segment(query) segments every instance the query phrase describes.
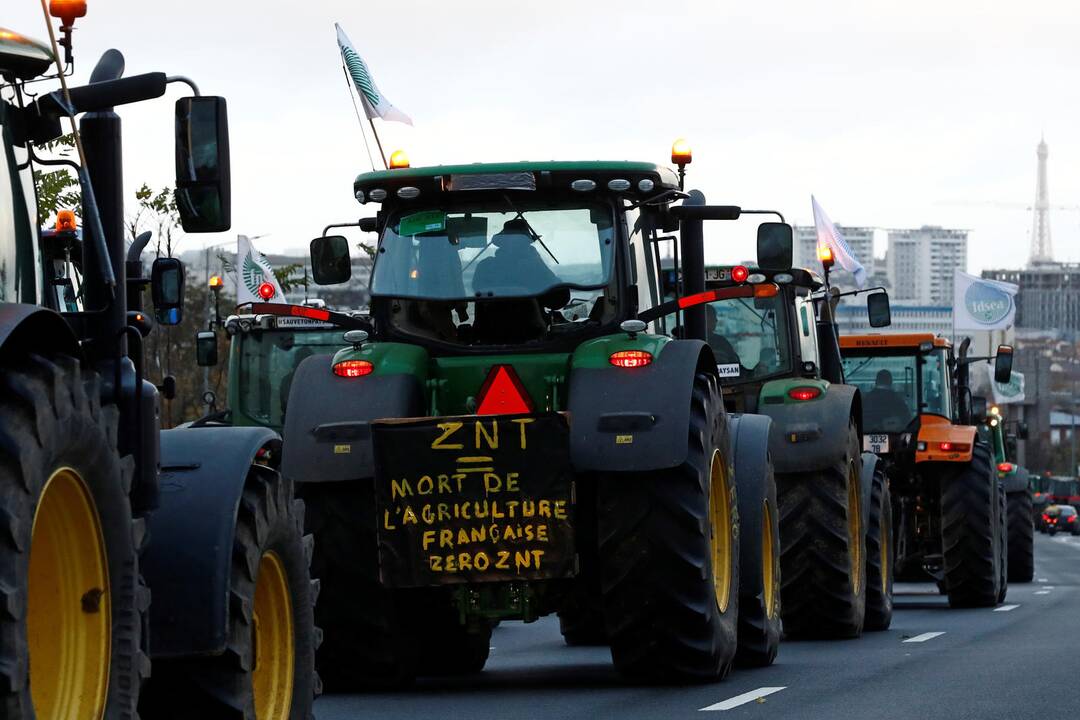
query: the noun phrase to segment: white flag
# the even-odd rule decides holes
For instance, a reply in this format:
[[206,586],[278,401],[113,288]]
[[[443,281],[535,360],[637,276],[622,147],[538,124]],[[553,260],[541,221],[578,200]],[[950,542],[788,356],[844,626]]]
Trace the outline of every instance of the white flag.
[[413,125],[412,120],[405,114],[393,106],[379,91],[365,62],[356,51],[351,42],[339,25],[335,23],[338,43],[347,69],[359,94],[368,118],[373,120],[376,116],[387,121],[395,121]]
[[1014,298],[1018,290],[1018,286],[1010,283],[984,279],[956,270],[954,277],[954,291],[953,322],[955,330],[1003,330],[1012,326],[1016,308]]
[[1024,375],[1014,370],[1008,383],[998,383],[991,378],[991,384],[995,403],[999,405],[1006,404],[1017,404],[1025,402],[1025,384]]
[[857,287],[861,289],[866,285],[867,275],[865,269],[855,256],[851,248],[840,232],[826,214],[812,194],[812,205],[817,237],[818,246],[828,246],[832,251],[833,255],[844,269],[853,274]]
[[237,305],[256,302],[286,303],[285,295],[272,271],[272,267],[267,258],[254,248],[249,237],[244,235],[238,235],[238,247],[236,263],[237,277]]

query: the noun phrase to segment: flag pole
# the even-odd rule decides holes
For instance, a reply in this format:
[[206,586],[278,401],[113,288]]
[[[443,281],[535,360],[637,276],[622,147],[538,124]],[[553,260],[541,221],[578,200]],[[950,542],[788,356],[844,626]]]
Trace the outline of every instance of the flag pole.
[[[373,171],[376,169],[374,161],[371,153],[369,144],[364,131],[362,121],[353,91],[350,77],[343,56],[342,58],[342,68],[345,76],[347,88],[356,115],[367,154]],[[380,154],[381,152],[381,144],[380,146]],[[377,134],[376,139],[378,140]]]
[[380,157],[382,160],[384,165],[384,169],[389,169],[385,153],[382,148],[381,141],[379,137],[372,118],[369,115],[368,119],[378,147]]

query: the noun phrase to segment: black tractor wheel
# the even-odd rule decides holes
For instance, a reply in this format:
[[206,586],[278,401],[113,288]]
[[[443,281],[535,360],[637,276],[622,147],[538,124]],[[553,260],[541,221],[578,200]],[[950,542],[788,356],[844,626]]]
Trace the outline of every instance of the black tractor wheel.
[[560,630],[566,644],[570,646],[597,646],[606,645],[608,640],[604,624],[596,532],[596,477],[589,476],[576,479],[577,500],[575,507],[576,544],[580,565],[579,574],[574,580],[558,611]]
[[1008,588],[1008,552],[1007,543],[1008,539],[1007,516],[1007,501],[1004,486],[998,478],[998,485],[997,490],[998,494],[997,519],[998,545],[998,565],[999,589],[997,599],[998,604],[1003,603],[1006,597]]
[[143,717],[167,720],[206,719],[261,720],[265,719],[310,720],[314,696],[322,690],[315,669],[315,655],[322,633],[315,627],[313,610],[320,585],[309,576],[313,538],[304,534],[304,502],[294,497],[292,483],[272,468],[253,464],[244,485],[233,542],[229,601],[227,650],[220,656],[156,661],[140,707]]
[[318,652],[317,665],[327,691],[338,693],[374,689],[399,688],[411,683],[418,674],[439,675],[473,673],[482,670],[489,654],[491,625],[468,629],[461,625],[446,593],[427,591],[396,591],[384,588],[379,579],[378,549],[372,480],[337,483],[309,483],[301,486],[301,495],[307,504],[307,527],[316,539],[311,573],[321,581],[321,595],[315,614],[316,623],[323,629],[326,637]]
[[139,579],[138,552],[146,532],[143,519],[133,520],[129,497],[134,467],[131,457],[120,458],[117,451],[118,412],[113,405],[101,405],[99,375],[81,368],[78,360],[63,355],[49,359],[37,357],[0,366],[0,602],[0,718],[129,718],[135,715],[140,687],[149,670],[143,632],[150,595]]
[[945,589],[952,607],[993,607],[997,602],[1000,586],[998,557],[1000,553],[996,507],[998,501],[996,476],[990,465],[990,451],[986,444],[976,441],[971,460],[957,471],[946,474],[941,478],[941,502]]
[[1008,548],[1008,581],[1012,583],[1028,583],[1032,581],[1034,573],[1034,540],[1032,499],[1030,493],[1026,490],[1008,493],[1007,498]]
[[736,472],[739,507],[740,545],[740,581],[737,665],[744,667],[764,667],[772,664],[778,652],[781,634],[781,584],[779,518],[775,478],[771,456],[766,457],[764,472],[746,477],[741,471],[741,457],[736,457]]
[[864,631],[886,631],[891,624],[893,609],[893,573],[894,561],[892,504],[888,480],[884,472],[879,467],[873,478],[870,502],[870,513],[866,544],[867,554],[867,592]]
[[864,626],[866,603],[866,537],[861,498],[861,460],[858,435],[854,420],[850,418],[847,430],[846,452],[835,464],[820,472],[785,475],[778,480],[780,511],[782,601],[784,632],[789,636],[811,638],[850,638],[860,636]]
[[721,679],[730,671],[737,646],[739,532],[736,488],[733,481],[727,421],[715,376],[700,373],[693,384],[687,458],[683,464],[670,470],[642,473],[621,473],[603,478],[598,489],[599,552],[606,627],[616,668],[624,676],[648,682],[706,682]]

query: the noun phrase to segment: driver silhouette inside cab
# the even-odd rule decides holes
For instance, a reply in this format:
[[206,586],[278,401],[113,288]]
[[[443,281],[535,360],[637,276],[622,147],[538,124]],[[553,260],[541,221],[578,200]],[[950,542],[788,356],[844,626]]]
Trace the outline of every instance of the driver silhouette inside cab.
[[[478,263],[472,281],[472,288],[477,297],[473,329],[476,341],[483,343],[509,343],[522,342],[538,338],[547,330],[547,323],[541,305],[553,310],[566,305],[570,298],[569,290],[565,288],[547,291],[561,281],[542,259],[534,244],[535,240],[524,218],[514,218],[505,223],[502,230],[492,237],[491,243],[495,248],[495,253]],[[493,299],[481,299],[490,292]],[[514,299],[500,300],[509,297]]]
[[868,430],[901,430],[908,424],[913,414],[902,395],[893,388],[893,380],[891,372],[886,369],[880,369],[876,375],[874,388],[866,394],[863,403],[865,422]]
[[717,332],[718,319],[716,312],[707,306],[705,313],[706,317],[706,340],[712,349],[718,365],[726,365],[739,364],[740,360],[738,354],[727,338],[722,334]]

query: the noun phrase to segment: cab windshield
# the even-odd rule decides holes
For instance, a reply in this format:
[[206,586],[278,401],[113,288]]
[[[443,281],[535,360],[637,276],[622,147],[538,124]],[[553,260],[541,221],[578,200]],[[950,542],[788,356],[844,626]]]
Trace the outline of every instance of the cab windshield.
[[614,250],[614,215],[611,206],[600,204],[512,203],[508,200],[487,205],[411,210],[398,215],[385,229],[375,261],[371,285],[371,295],[445,301],[537,297],[557,288],[585,290],[604,288],[610,279]]
[[279,330],[270,331],[255,330],[234,336],[233,342],[240,341],[238,377],[238,407],[234,409],[254,421],[265,426],[278,428],[282,426],[294,372],[301,362],[312,355],[331,354],[343,347],[342,332],[337,329],[293,331]]
[[772,297],[728,299],[711,303],[706,308],[707,341],[712,348],[717,362],[721,381],[727,383],[758,379],[789,372],[791,368],[792,357],[787,328],[787,306],[781,294]]
[[845,381],[858,387],[862,396],[863,424],[866,432],[903,432],[921,412],[952,418],[947,362],[944,348],[936,348],[927,354],[864,355],[849,351],[844,354],[843,361]]

